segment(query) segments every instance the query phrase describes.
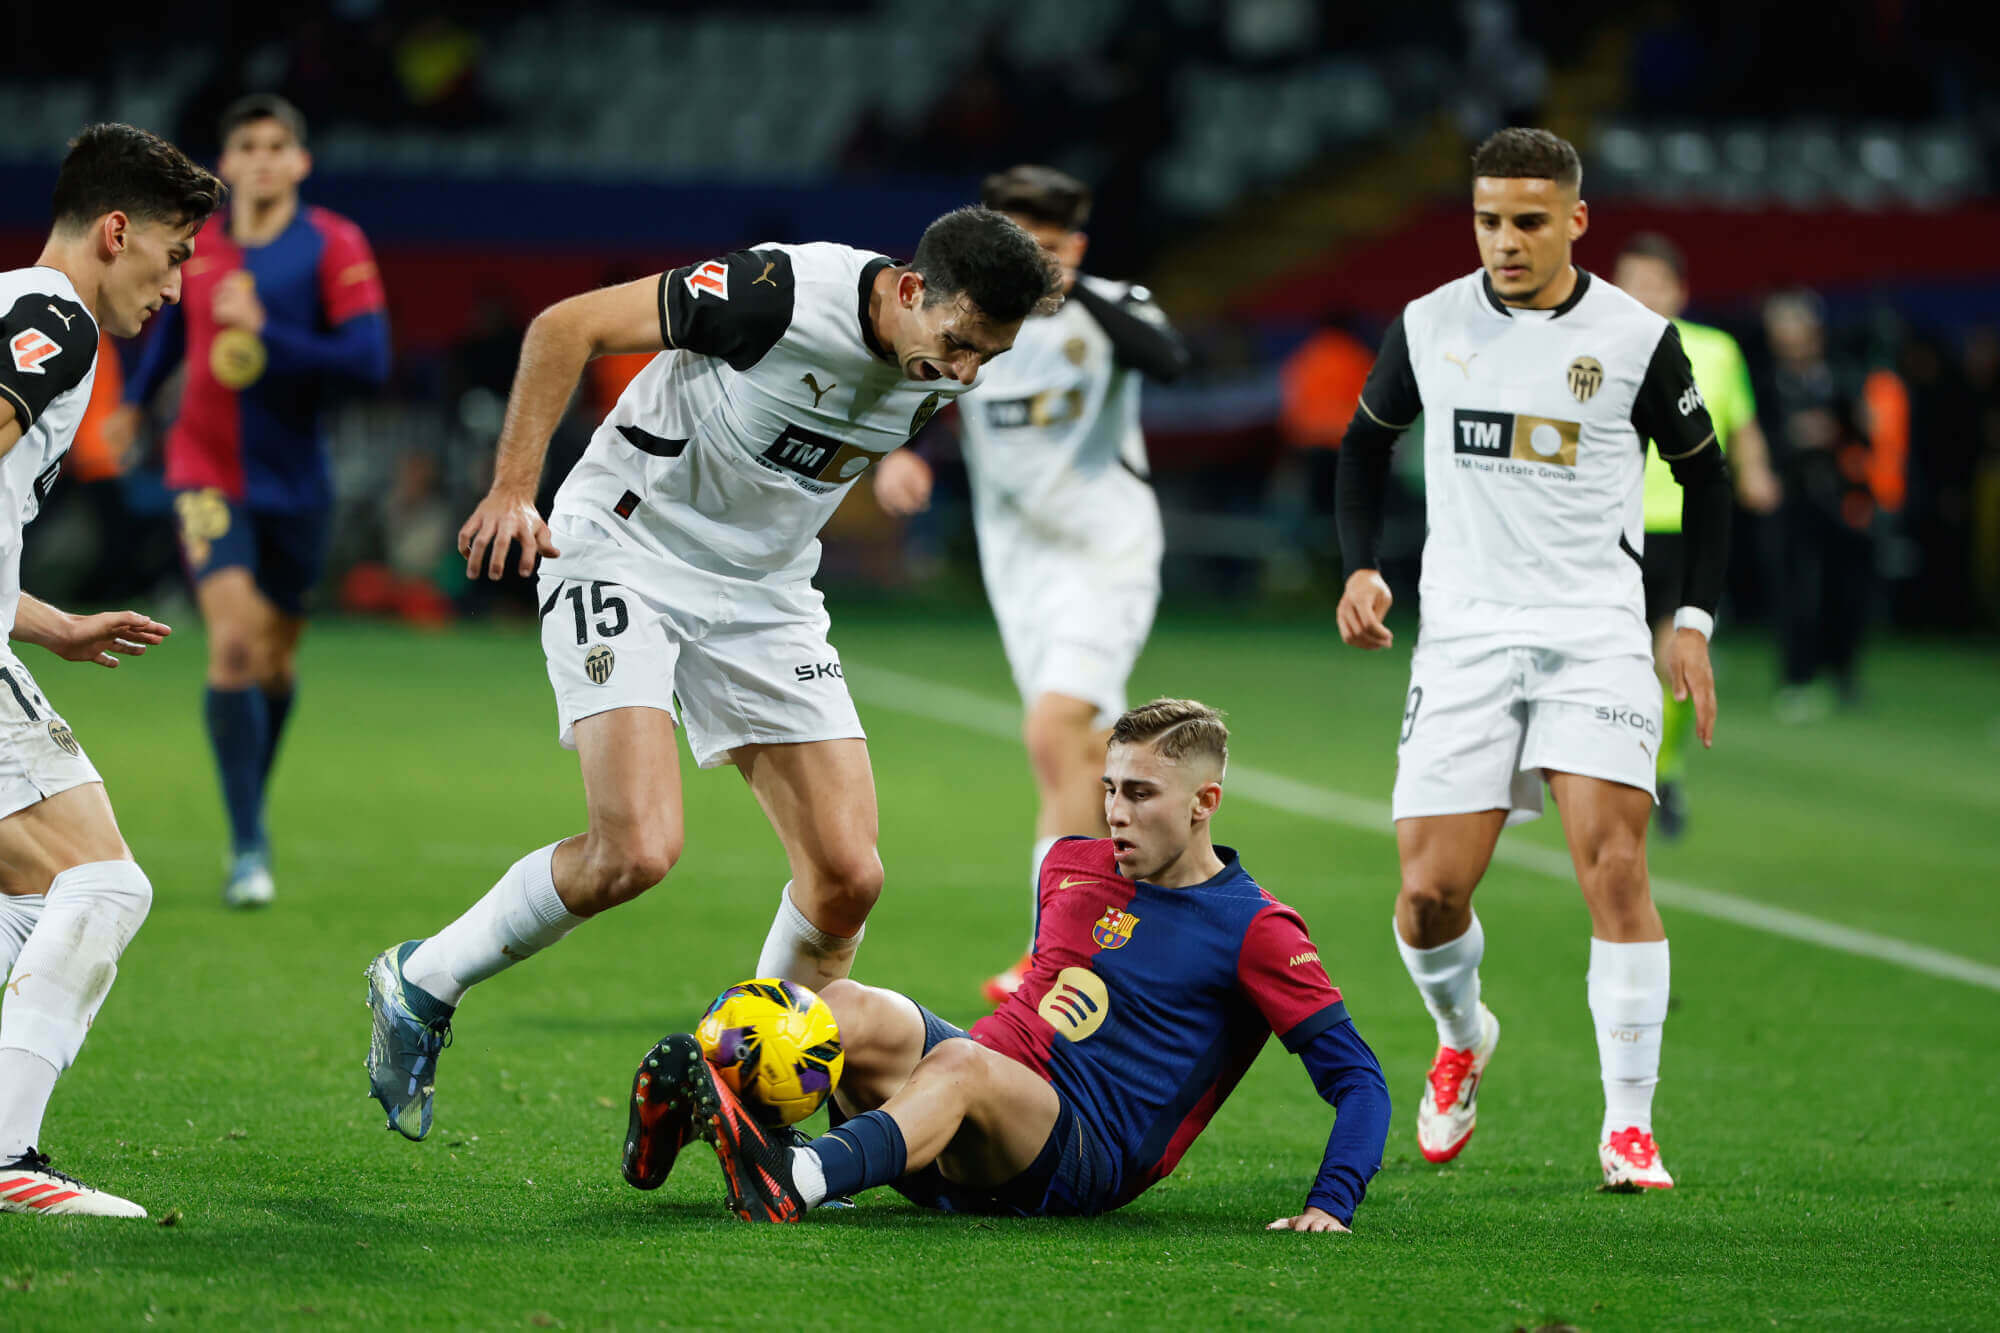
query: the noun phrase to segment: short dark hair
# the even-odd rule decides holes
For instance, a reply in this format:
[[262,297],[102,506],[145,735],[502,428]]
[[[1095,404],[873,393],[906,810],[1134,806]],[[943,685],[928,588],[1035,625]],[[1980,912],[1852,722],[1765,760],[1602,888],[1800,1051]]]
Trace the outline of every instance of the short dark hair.
[[1636,233],[1627,240],[1616,257],[1620,260],[1629,257],[1649,259],[1666,264],[1684,285],[1687,279],[1686,258],[1681,248],[1663,234],[1649,231]]
[[924,231],[910,266],[925,279],[927,306],[963,294],[988,318],[999,324],[1015,323],[1034,313],[1053,310],[1060,304],[1061,278],[1058,262],[1018,225],[1001,213],[981,206],[965,206],[941,216]]
[[1569,142],[1547,130],[1537,128],[1509,127],[1495,132],[1479,145],[1472,157],[1473,177],[1548,179],[1562,185],[1580,190],[1582,171],[1580,159],[1575,149]]
[[1050,166],[1023,164],[987,176],[982,185],[981,202],[987,208],[1073,231],[1081,228],[1088,220],[1092,202],[1091,191],[1080,180]]
[[275,94],[257,93],[241,97],[224,109],[219,122],[219,141],[226,146],[228,138],[236,129],[259,120],[275,120],[290,132],[296,143],[303,147],[307,141],[307,128],[304,116],[293,103]]
[[75,231],[111,212],[121,210],[136,220],[167,222],[180,227],[202,223],[220,206],[226,190],[221,181],[168,141],[148,131],[120,123],[99,123],[87,127],[72,140],[60,169],[51,204],[56,226]]

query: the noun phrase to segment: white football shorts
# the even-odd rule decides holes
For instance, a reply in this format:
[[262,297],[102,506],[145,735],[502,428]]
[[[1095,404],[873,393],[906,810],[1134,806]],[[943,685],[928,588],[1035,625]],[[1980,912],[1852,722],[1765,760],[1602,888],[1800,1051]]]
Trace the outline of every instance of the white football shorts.
[[1501,809],[1509,811],[1508,824],[1530,821],[1543,813],[1544,772],[1553,771],[1603,779],[1655,793],[1655,769],[1662,724],[1662,691],[1649,656],[1628,655],[1582,658],[1549,649],[1428,644],[1420,639],[1413,660],[1400,737],[1392,816],[1397,819]]
[[828,641],[829,622],[820,593],[803,580],[778,585],[696,569],[669,557],[648,557],[646,587],[581,577],[564,561],[566,577],[544,572],[539,581],[543,648],[558,710],[558,743],[575,749],[574,726],[582,718],[619,708],[648,707],[666,711],[684,727],[693,756],[702,768],[720,766],[736,746],[865,737],[837,654]]
[[1087,547],[1062,542],[1028,524],[1015,521],[981,521],[977,530],[983,577],[1016,686],[1025,705],[1051,692],[1097,706],[1097,726],[1108,729],[1125,709],[1128,679],[1150,633],[1160,597],[1161,528],[1157,513],[1149,504],[1129,514],[1129,528],[1115,545],[1095,543]]
[[63,791],[102,779],[61,717],[48,703],[25,666],[10,652],[0,648],[0,818],[4,818]]

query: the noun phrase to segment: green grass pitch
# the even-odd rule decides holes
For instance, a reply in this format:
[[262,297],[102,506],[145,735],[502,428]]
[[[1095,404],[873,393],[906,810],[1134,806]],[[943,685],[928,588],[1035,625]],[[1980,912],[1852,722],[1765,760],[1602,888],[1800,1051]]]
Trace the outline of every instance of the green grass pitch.
[[[584,807],[572,756],[559,750],[538,646],[524,629],[477,629],[442,635],[329,623],[308,638],[299,708],[272,799],[280,902],[255,917],[219,909],[221,814],[199,718],[199,631],[113,673],[68,666],[29,648],[31,667],[95,758],[159,898],[79,1063],[59,1085],[44,1143],[80,1176],[137,1198],[170,1225],[0,1218],[0,1328],[1035,1327],[1506,1329],[1564,1322],[1588,1329],[2000,1327],[2000,1209],[1986,1173],[2000,1135],[1991,1052],[2000,999],[1992,990],[1669,908],[1675,970],[1657,1127],[1680,1187],[1665,1197],[1596,1194],[1599,1091],[1584,995],[1588,924],[1573,884],[1497,864],[1478,899],[1489,937],[1485,993],[1505,1024],[1477,1137],[1458,1164],[1435,1170],[1415,1152],[1411,1117],[1434,1037],[1389,940],[1396,863],[1390,837],[1230,798],[1217,826],[1267,888],[1302,910],[1365,1035],[1383,1059],[1397,1107],[1385,1164],[1349,1237],[1266,1234],[1262,1225],[1301,1203],[1329,1123],[1301,1068],[1273,1044],[1175,1176],[1120,1213],[1093,1221],[997,1221],[929,1216],[886,1194],[784,1230],[735,1223],[707,1153],[691,1154],[656,1195],[624,1187],[616,1163],[632,1064],[659,1034],[689,1025],[713,992],[749,973],[785,874],[780,850],[733,772],[689,773],[687,856],[666,885],[470,997],[442,1066],[435,1132],[420,1145],[389,1134],[365,1093],[363,967],[380,947],[436,929],[526,850],[579,829]],[[2000,966],[2000,688],[1989,648],[1888,646],[1877,656],[1870,712],[1792,731],[1769,720],[1769,658],[1755,642],[1723,639],[1721,742],[1694,760],[1692,836],[1653,855],[1659,875]],[[990,732],[1011,692],[995,634],[983,617],[835,608],[836,632],[872,737],[888,883],[856,972],[969,1022],[979,979],[1006,963],[1024,931],[1031,794],[1019,745]],[[1231,711],[1239,763],[1376,802],[1387,801],[1412,624],[1390,654],[1344,651],[1326,624],[1168,620],[1142,662],[1133,691],[1194,694]],[[912,674],[990,699],[984,730],[899,711],[869,668]],[[1551,819],[1508,838],[1561,846]]]

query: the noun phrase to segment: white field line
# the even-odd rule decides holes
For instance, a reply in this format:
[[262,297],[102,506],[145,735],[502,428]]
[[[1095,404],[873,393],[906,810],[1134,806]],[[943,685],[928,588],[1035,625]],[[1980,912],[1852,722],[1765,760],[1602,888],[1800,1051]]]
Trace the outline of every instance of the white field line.
[[[1684,882],[1655,876],[1652,880],[1653,897],[1662,905],[1775,935],[2000,992],[2000,969],[1965,957]],[[957,687],[886,668],[849,662],[846,677],[855,697],[865,704],[1006,739],[1019,737],[1021,716],[1018,707]],[[1246,765],[1231,763],[1229,787],[1232,794],[1293,815],[1386,836],[1394,836],[1390,805],[1322,788]],[[1494,860],[1573,883],[1573,866],[1565,852],[1502,838]]]

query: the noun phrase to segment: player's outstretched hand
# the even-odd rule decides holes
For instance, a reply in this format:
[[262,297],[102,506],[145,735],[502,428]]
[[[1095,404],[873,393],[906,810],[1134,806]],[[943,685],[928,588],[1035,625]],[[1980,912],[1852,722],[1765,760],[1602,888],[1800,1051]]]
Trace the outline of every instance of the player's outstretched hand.
[[1337,609],[1337,622],[1342,639],[1346,644],[1369,650],[1378,650],[1392,646],[1393,636],[1383,620],[1393,601],[1389,587],[1377,570],[1361,569],[1353,572],[1348,578]]
[[899,449],[885,456],[875,469],[874,493],[878,503],[885,512],[896,517],[906,517],[926,510],[929,505],[934,479],[933,472],[926,460],[906,449]]
[[1267,1225],[1266,1230],[1285,1230],[1307,1232],[1349,1232],[1350,1228],[1331,1215],[1315,1207],[1309,1207],[1297,1216],[1276,1219]]
[[1712,748],[1717,703],[1707,638],[1696,629],[1682,628],[1675,631],[1670,647],[1670,677],[1676,701],[1694,700],[1697,735],[1705,748]]
[[110,668],[118,667],[117,656],[142,656],[150,646],[159,645],[171,632],[170,626],[131,610],[68,617],[44,645],[66,661],[91,662]]
[[532,499],[489,493],[460,530],[458,550],[467,560],[466,577],[498,580],[505,572],[510,544],[519,543],[520,552],[518,571],[525,578],[533,573],[537,559],[559,557],[547,526],[533,505]]

